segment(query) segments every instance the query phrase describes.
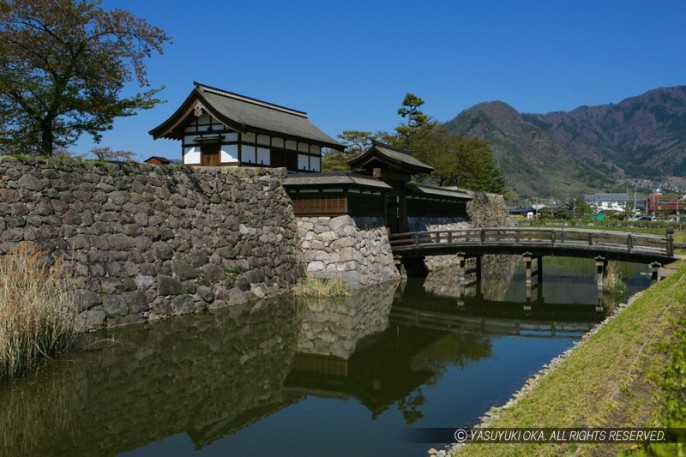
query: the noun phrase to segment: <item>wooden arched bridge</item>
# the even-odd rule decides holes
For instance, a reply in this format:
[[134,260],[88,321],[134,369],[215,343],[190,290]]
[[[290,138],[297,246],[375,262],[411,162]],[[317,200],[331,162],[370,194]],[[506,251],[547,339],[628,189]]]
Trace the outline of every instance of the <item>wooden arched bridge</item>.
[[539,258],[547,255],[595,258],[601,257],[607,260],[620,260],[645,263],[666,263],[675,260],[673,230],[669,229],[665,235],[655,235],[599,230],[556,228],[532,228],[498,227],[399,233],[388,236],[395,257],[412,258],[439,255],[458,254],[465,257],[478,257],[485,254],[505,254],[526,255]]

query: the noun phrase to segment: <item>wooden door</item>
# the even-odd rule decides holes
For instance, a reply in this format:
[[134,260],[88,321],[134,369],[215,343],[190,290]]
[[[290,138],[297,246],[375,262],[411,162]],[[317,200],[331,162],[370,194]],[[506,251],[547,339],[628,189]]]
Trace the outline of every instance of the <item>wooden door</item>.
[[285,167],[286,165],[285,155],[286,151],[282,149],[271,148],[270,163],[272,167]]
[[220,143],[205,143],[201,145],[201,166],[220,166]]
[[295,172],[299,171],[298,168],[298,153],[295,151],[288,151],[286,152],[285,161],[285,165],[288,171],[295,171]]
[[399,209],[399,199],[397,195],[386,195],[386,206],[385,210],[386,220],[386,225],[389,230],[390,234],[398,233],[400,232]]

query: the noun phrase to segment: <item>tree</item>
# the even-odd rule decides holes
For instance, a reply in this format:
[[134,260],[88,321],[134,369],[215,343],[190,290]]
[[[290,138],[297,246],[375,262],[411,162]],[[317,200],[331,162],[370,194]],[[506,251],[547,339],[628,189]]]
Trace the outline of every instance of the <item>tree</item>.
[[566,204],[570,210],[571,216],[576,219],[586,219],[590,217],[594,212],[590,205],[585,200],[583,196],[579,196],[566,203]]
[[589,204],[585,200],[583,196],[578,196],[567,201],[554,210],[549,210],[539,212],[540,216],[544,218],[573,219],[588,219],[593,214],[593,210]]
[[170,40],[163,30],[135,17],[128,11],[117,9],[106,11],[100,7],[101,0],[0,0],[0,144],[10,151],[52,155],[56,150],[74,143],[82,133],[88,133],[99,143],[103,131],[110,130],[115,117],[134,115],[138,110],[152,108],[159,100],[154,97],[162,89],[152,89],[126,97],[120,95],[124,85],[135,80],[140,88],[149,86],[144,61],[155,52],[163,54],[163,44]]
[[345,146],[345,152],[352,156],[357,155],[371,146],[373,140],[377,138],[379,134],[374,134],[368,131],[351,130],[347,130],[336,136],[338,137]]
[[417,108],[424,104],[424,100],[409,92],[408,92],[403,100],[402,105],[398,110],[398,114],[403,118],[407,117],[407,126],[413,128],[417,128],[423,125],[429,118]]
[[371,131],[347,130],[336,136],[345,147],[345,151],[330,150],[325,153],[322,162],[322,171],[328,172],[345,171],[349,171],[350,168],[347,162],[364,151],[371,146],[372,140],[376,139],[380,133],[373,134]]
[[428,176],[419,178],[420,180],[441,186],[456,186],[478,191],[502,194],[507,191],[505,177],[495,163],[490,145],[487,141],[476,138],[467,138],[459,134],[449,132],[439,123],[417,110],[425,101],[409,92],[403,101],[403,106],[397,111],[401,116],[409,118],[407,125],[400,124],[396,129],[396,134],[382,137],[384,141],[397,147],[406,148],[418,159],[433,167],[434,171]]
[[505,177],[494,162],[493,155],[488,142],[478,138],[467,138],[459,134],[448,132],[441,128],[435,132],[435,150],[424,159],[435,168],[431,176],[436,183],[441,186],[458,186],[477,191],[502,194],[506,189]]
[[123,161],[128,162],[132,161],[135,155],[133,152],[129,151],[120,150],[114,151],[109,147],[98,147],[90,149],[90,152],[95,156],[97,160],[108,161]]
[[407,119],[407,125],[400,125],[395,129],[398,136],[402,142],[402,147],[409,148],[412,141],[413,134],[420,128],[427,124],[430,120],[423,112],[419,111],[419,107],[424,104],[424,100],[409,92],[408,92],[403,100],[402,105],[397,112],[400,116]]
[[330,149],[322,152],[322,172],[341,172],[350,171],[350,168],[347,162],[350,158],[344,153],[346,152]]

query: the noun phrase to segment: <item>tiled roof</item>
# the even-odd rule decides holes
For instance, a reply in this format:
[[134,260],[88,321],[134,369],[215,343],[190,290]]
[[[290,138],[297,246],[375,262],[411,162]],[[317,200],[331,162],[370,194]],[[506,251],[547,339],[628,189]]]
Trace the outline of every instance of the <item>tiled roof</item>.
[[361,187],[375,188],[382,190],[390,189],[389,185],[377,179],[368,176],[351,173],[302,173],[298,174],[289,174],[282,184],[285,186],[324,186],[337,185],[346,186],[353,185]]
[[416,159],[407,151],[382,143],[375,141],[369,149],[359,156],[349,161],[349,165],[353,168],[363,168],[365,165],[377,160],[383,161],[396,166],[403,171],[415,174],[424,173],[430,173],[434,168]]
[[188,117],[194,107],[200,104],[205,110],[219,121],[241,132],[249,131],[262,132],[272,135],[304,140],[338,149],[343,149],[341,145],[310,122],[306,113],[223,90],[197,83],[195,88],[180,107],[172,116],[159,126],[151,130],[150,134],[157,138],[164,137],[178,140],[182,134],[173,130]]

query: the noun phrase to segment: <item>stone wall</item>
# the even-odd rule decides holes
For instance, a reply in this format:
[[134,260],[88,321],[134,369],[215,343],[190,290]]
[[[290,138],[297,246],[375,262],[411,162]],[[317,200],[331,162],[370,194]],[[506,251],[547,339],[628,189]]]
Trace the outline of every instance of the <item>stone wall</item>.
[[[457,230],[466,229],[471,227],[470,222],[461,217],[451,218],[425,217],[412,217],[408,219],[409,231],[426,231],[449,230]],[[441,256],[428,256],[424,258],[424,265],[428,271],[454,266],[456,262],[455,256],[443,255]]]
[[[398,278],[399,274],[393,262],[393,258],[383,218],[340,216],[338,217],[302,217],[298,219],[298,231],[306,265],[307,276],[325,279],[337,277],[343,279],[353,288],[359,288],[394,280]],[[427,217],[408,217],[408,227],[410,231],[454,230],[476,227],[510,226],[511,222],[503,197],[499,195],[480,193],[476,193],[473,200],[466,205],[470,220],[460,217],[449,218]],[[429,256],[424,259],[424,264],[429,271],[454,266],[457,262],[455,256]]]
[[305,259],[307,276],[322,279],[341,278],[354,289],[399,279],[400,274],[395,266],[383,218],[367,217],[353,217],[345,215],[336,217],[301,217],[298,221],[298,233]]
[[509,213],[504,199],[502,195],[492,194],[479,192],[474,194],[473,199],[467,203],[467,212],[470,218],[470,226],[476,228],[499,227],[510,227],[514,225]]
[[[475,193],[473,199],[467,203],[468,222],[461,218],[409,218],[410,231],[437,230],[456,230],[469,228],[506,227],[513,225],[504,199],[502,195],[483,193]],[[442,256],[428,256],[423,260],[427,270],[432,271],[457,265],[457,260],[455,256],[446,255]]]
[[78,290],[81,329],[90,329],[226,306],[287,291],[304,274],[296,221],[289,198],[281,185],[284,169],[159,167],[135,163],[117,164],[29,157],[24,159],[2,156],[0,160],[0,253],[7,253],[19,243],[33,242],[48,253],[47,262],[62,256],[66,261],[67,273],[75,279]]
[[[0,156],[0,254],[7,253],[20,243],[35,243],[47,253],[46,261],[51,262],[61,256],[66,262],[66,273],[74,278],[78,292],[81,330],[87,330],[231,305],[288,291],[303,275],[318,278],[341,278],[355,289],[399,279],[382,217],[354,218],[350,216],[294,218],[291,202],[281,184],[286,172],[282,169],[161,167],[132,163],[104,163],[66,159],[20,158]],[[509,225],[509,217],[502,196],[477,194],[467,207],[474,227]],[[427,230],[465,228],[466,222],[460,218],[410,218],[412,230]],[[428,258],[427,262],[432,269],[451,264],[451,257]]]
[[456,230],[470,228],[469,220],[462,217],[449,218],[439,217],[408,217],[408,229],[410,232],[419,231],[448,230]]

